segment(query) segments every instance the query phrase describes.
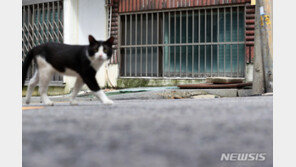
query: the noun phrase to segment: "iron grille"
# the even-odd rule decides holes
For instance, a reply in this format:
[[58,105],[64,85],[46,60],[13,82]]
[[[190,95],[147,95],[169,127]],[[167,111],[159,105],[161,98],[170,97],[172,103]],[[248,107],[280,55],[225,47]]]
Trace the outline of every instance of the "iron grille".
[[122,13],[120,16],[120,46],[119,44],[121,62],[120,73],[121,77],[197,77],[220,76],[244,77],[245,63],[245,6],[240,5],[234,6],[225,6],[190,9],[183,9],[130,13]]
[[[48,2],[22,6],[22,61],[24,59],[30,49],[31,49],[35,46],[48,42],[58,42],[63,43],[63,1],[59,0],[59,1]],[[63,82],[63,78],[56,73],[53,77],[51,84],[55,83],[59,84]],[[28,75],[28,79],[33,76],[36,66],[33,62],[33,64],[29,70]]]

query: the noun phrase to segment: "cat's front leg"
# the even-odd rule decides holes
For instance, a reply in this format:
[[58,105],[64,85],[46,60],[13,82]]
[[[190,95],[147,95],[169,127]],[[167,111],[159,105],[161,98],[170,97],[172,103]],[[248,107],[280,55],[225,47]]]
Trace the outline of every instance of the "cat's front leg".
[[100,99],[103,104],[113,104],[114,102],[107,97],[103,90],[98,90],[100,91],[95,92],[95,96]]
[[96,80],[95,75],[96,74],[94,70],[90,70],[87,74],[82,75],[83,81],[86,83],[90,90],[92,90],[94,95],[104,104],[110,104],[108,105],[115,103],[107,97],[103,90],[101,90]]

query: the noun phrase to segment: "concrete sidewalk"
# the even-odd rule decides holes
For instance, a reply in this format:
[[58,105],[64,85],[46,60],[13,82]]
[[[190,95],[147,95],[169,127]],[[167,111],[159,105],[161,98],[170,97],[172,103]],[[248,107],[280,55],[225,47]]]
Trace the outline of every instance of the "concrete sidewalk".
[[[141,88],[125,89],[106,92],[107,96],[108,96],[113,100],[131,100],[133,99],[137,100],[160,99],[172,99],[176,98],[180,99],[187,98],[194,98],[200,95],[214,95],[211,97],[246,97],[251,95],[252,93],[251,89],[178,89],[174,87],[152,87],[150,88]],[[89,101],[98,100],[89,92],[82,92],[77,97],[78,101]],[[61,96],[50,96],[51,99],[56,102],[64,102],[69,101],[70,95],[63,95]],[[40,103],[40,97],[32,97],[32,103]],[[25,101],[23,96],[23,105]]]

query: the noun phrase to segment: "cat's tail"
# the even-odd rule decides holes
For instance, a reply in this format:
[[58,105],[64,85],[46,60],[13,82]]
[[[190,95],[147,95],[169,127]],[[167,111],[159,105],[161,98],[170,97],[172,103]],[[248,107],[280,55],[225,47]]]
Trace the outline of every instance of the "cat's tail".
[[33,59],[34,57],[33,50],[34,49],[30,50],[25,58],[25,59],[22,66],[22,86],[23,88],[26,78],[29,67],[30,66]]

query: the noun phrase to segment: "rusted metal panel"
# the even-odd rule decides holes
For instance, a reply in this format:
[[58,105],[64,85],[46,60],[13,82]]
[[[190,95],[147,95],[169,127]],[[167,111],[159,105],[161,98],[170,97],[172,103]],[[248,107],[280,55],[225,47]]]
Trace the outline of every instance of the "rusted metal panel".
[[251,46],[250,49],[250,58],[251,58],[250,62],[253,62],[254,58],[254,46]]
[[248,46],[246,46],[245,51],[245,57],[246,63],[250,63],[250,47]]
[[135,3],[134,8],[134,10],[136,11],[140,10],[137,8],[139,7],[138,0],[134,0],[134,5]]
[[246,45],[249,46],[253,46],[254,45],[254,41],[246,41]]
[[[245,3],[249,0],[121,0],[117,3],[119,3],[119,12],[133,12],[147,10],[153,10],[168,9],[182,7],[189,7],[206,6],[219,5],[228,4],[232,4]],[[254,9],[250,9],[251,10],[246,12],[248,13],[252,13]]]
[[248,30],[247,32],[246,30],[246,35],[249,36],[254,36],[254,32],[255,34],[254,30]]
[[211,5],[211,0],[207,0],[207,4],[205,5]]
[[254,36],[246,36],[246,40],[249,41],[254,41]]

